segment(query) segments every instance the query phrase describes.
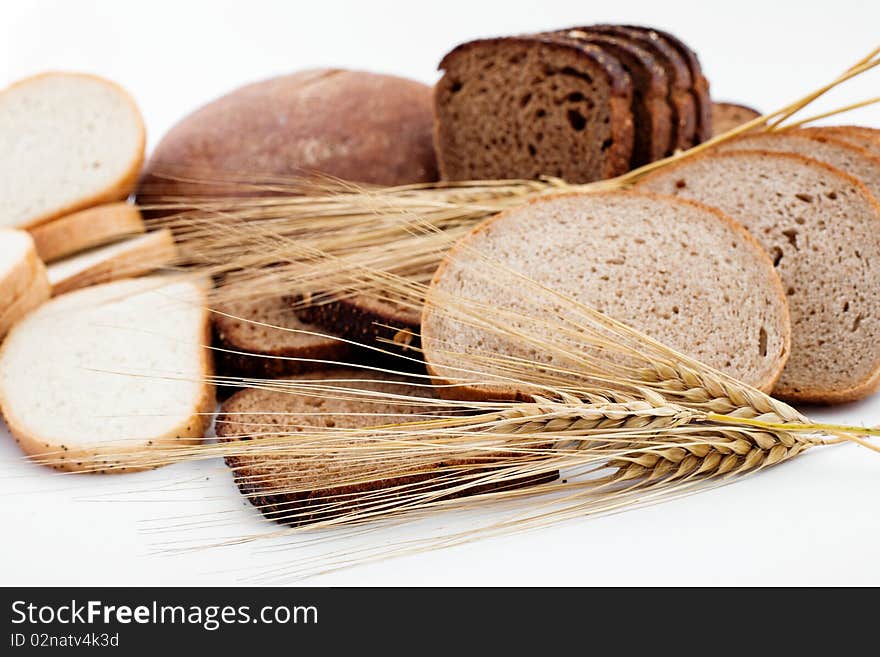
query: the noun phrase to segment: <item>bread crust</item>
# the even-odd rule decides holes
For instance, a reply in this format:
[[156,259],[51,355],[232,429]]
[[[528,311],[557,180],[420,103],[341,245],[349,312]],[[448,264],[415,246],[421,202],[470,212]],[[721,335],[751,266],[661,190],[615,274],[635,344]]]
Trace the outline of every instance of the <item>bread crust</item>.
[[137,119],[138,133],[138,145],[128,165],[122,172],[119,177],[104,189],[91,195],[52,209],[30,219],[19,227],[29,229],[88,207],[126,199],[133,191],[144,161],[146,140],[146,130],[141,111],[132,97],[126,90],[116,83],[96,75],[81,73],[73,73],[57,71],[43,73],[19,80],[0,92],[2,94],[40,79],[61,75],[68,77],[76,77],[96,81],[113,89],[129,105]]
[[34,240],[39,257],[47,264],[75,253],[106,244],[123,237],[144,233],[146,229],[139,211],[134,205],[123,202],[100,205],[86,209],[31,228],[30,233]]
[[722,134],[757,117],[761,116],[761,112],[751,107],[741,104],[725,102],[716,102],[712,104],[713,120],[713,134],[716,135]]
[[9,302],[0,312],[0,344],[3,339],[15,325],[32,311],[49,299],[50,295],[50,286],[45,267],[41,262],[35,261],[30,280],[26,287]]
[[0,280],[0,315],[4,314],[8,307],[22,294],[28,289],[38,274],[42,264],[37,255],[36,249],[27,232],[16,229],[0,229],[0,240],[6,239],[4,234],[8,234],[10,239],[25,239],[27,242],[23,256],[10,267]]
[[[665,202],[681,202],[685,205],[699,208],[712,214],[754,247],[755,253],[764,262],[769,274],[768,279],[784,313],[783,351],[779,361],[766,382],[757,388],[765,392],[772,390],[781,375],[791,350],[791,325],[784,288],[776,273],[770,258],[757,239],[740,224],[716,208],[690,200],[638,190],[638,192],[622,191],[592,192],[588,195],[604,198],[637,194],[645,197],[659,199]],[[487,386],[473,387],[445,379],[431,363],[430,353],[435,336],[425,331],[425,318],[430,311],[430,304],[426,303],[423,312],[421,338],[428,372],[442,397],[457,400],[482,400],[533,401],[532,395],[521,391],[514,392],[504,388],[491,388]],[[488,229],[491,225],[521,208],[515,208],[500,213],[478,225],[447,252],[432,280],[428,294],[442,276],[457,252],[463,249],[472,236]],[[578,192],[562,192],[530,201],[524,205],[539,203],[547,199],[584,196]]]
[[[874,209],[873,219],[877,223],[873,234],[880,235],[880,203],[861,180],[827,163],[797,153],[779,152],[756,149],[713,152],[696,155],[648,174],[638,182],[638,186],[644,185],[655,179],[670,176],[693,161],[705,158],[733,158],[748,154],[754,155],[764,158],[785,158],[822,169],[829,175],[841,178],[849,185],[859,189],[864,197]],[[773,395],[789,401],[828,404],[854,401],[864,398],[880,389],[880,350],[878,350],[872,370],[863,380],[852,386],[841,389],[824,389],[818,386],[801,386],[798,391],[782,386],[775,386],[772,391]]]
[[[120,473],[155,469],[166,463],[139,463],[139,457],[131,456],[125,445],[70,449],[63,445],[51,445],[38,436],[29,434],[15,415],[11,413],[2,387],[0,387],[0,408],[13,437],[25,453],[39,462],[40,458],[51,458],[50,468],[68,472],[86,472],[95,474]],[[167,432],[149,441],[148,446],[158,447],[200,443],[211,424],[216,405],[215,390],[211,382],[215,373],[210,348],[210,324],[207,310],[203,303],[200,336],[203,347],[200,351],[200,372],[203,383],[192,415]],[[103,457],[103,468],[97,468],[93,459],[96,455]],[[0,360],[10,344],[7,340],[0,347]],[[59,450],[64,454],[59,460]]]

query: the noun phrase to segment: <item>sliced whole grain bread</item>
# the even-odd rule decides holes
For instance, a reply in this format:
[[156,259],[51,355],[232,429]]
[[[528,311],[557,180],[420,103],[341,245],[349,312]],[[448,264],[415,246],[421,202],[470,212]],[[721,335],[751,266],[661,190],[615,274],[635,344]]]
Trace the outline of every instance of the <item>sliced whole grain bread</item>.
[[0,407],[11,431],[24,451],[47,465],[70,471],[119,471],[155,467],[153,447],[199,441],[209,425],[214,406],[213,390],[207,379],[212,373],[210,354],[205,346],[209,338],[203,286],[195,282],[164,277],[145,277],[89,287],[50,300],[15,326],[0,349]]
[[301,320],[283,296],[253,300],[243,299],[225,303],[214,308],[213,319],[216,347],[215,356],[218,373],[222,375],[258,378],[276,378],[329,367],[331,363],[323,363],[314,361],[344,361],[352,352],[351,346],[344,341],[334,337],[321,327]]
[[121,202],[101,205],[71,214],[30,229],[39,256],[44,262],[49,263],[79,252],[107,244],[127,237],[145,232],[144,222],[139,211],[134,205]]
[[867,150],[874,155],[880,156],[880,130],[861,126],[823,126],[821,127],[808,127],[803,129],[820,139],[826,137],[838,139]]
[[[455,473],[456,461],[413,461],[410,474],[402,475],[400,464],[392,468],[398,475],[389,477],[388,463],[366,463],[358,469],[331,453],[299,457],[267,454],[229,455],[226,461],[242,494],[269,519],[293,526],[327,520],[345,514],[366,514],[388,508],[395,496],[401,506],[415,495],[442,491],[450,485],[443,480]],[[300,392],[251,389],[239,392],[223,404],[216,423],[216,432],[222,441],[253,440],[276,436],[288,436],[295,446],[296,434],[314,428],[366,428],[377,425],[410,422],[437,416],[438,408],[418,400],[434,397],[430,387],[417,386],[402,377],[357,370],[337,370],[292,377],[288,381],[301,383],[312,382],[325,388]],[[463,491],[436,495],[440,499],[518,488],[554,480],[555,476],[541,475],[497,483],[480,484]],[[471,459],[469,473],[475,472],[472,465],[486,463],[488,474],[494,455],[488,454],[479,462]],[[352,391],[364,391],[364,397],[357,397]]]
[[170,229],[161,229],[118,242],[89,250],[57,261],[48,266],[48,275],[52,290],[52,295],[56,296],[83,287],[141,275],[173,263],[177,255],[174,239]]
[[[588,305],[684,353],[765,391],[775,384],[789,353],[790,326],[783,288],[765,251],[743,228],[713,208],[664,196],[626,192],[561,195],[539,200],[505,212],[481,224],[449,252],[430,286],[422,319],[422,343],[428,369],[437,382],[455,383],[460,387],[440,388],[441,394],[465,398],[521,398],[530,395],[527,382],[499,380],[494,365],[498,356],[526,359],[530,364],[529,382],[538,381],[543,365],[551,368],[578,383],[578,361],[562,352],[532,344],[531,337],[560,344],[567,334],[557,326],[560,321],[577,322],[574,307],[518,278],[522,275],[560,295]],[[522,333],[516,340],[444,310],[453,298],[486,305],[485,314],[513,329]],[[577,352],[588,347],[572,339]]]
[[67,73],[47,73],[20,81],[0,93],[0,225],[29,228],[88,206],[126,198],[133,189],[143,161],[145,133],[142,117],[132,98],[116,84],[95,76]]
[[710,91],[710,84],[704,74],[696,52],[680,39],[669,32],[650,27],[630,25],[626,27],[645,31],[651,37],[669,44],[685,61],[691,74],[692,84],[692,93],[694,97],[697,114],[696,143],[700,143],[711,138],[714,134],[713,117],[713,108]]
[[718,151],[756,150],[795,153],[824,162],[861,180],[876,199],[880,199],[880,157],[872,155],[867,150],[853,146],[844,141],[829,137],[818,138],[809,132],[797,129],[773,132],[766,132],[744,135],[722,143],[716,147]]
[[462,44],[446,55],[439,65],[444,74],[435,87],[435,143],[441,175],[446,180],[489,179],[534,179],[543,175],[559,177],[576,184],[612,177],[628,170],[633,149],[632,82],[618,60],[596,46],[543,35],[531,36],[483,39]]
[[691,158],[645,177],[639,188],[701,201],[718,207],[748,228],[771,255],[785,287],[792,319],[792,354],[773,393],[794,401],[835,402],[859,399],[874,391],[880,381],[880,268],[880,206],[862,182],[832,166],[798,154],[763,151],[736,151]]
[[670,151],[672,132],[672,109],[668,101],[669,85],[665,69],[649,51],[631,41],[608,35],[590,33],[588,28],[575,28],[555,33],[578,42],[599,46],[618,60],[630,76],[633,86],[632,112],[635,130],[633,152],[630,165],[633,169],[662,158]]
[[744,105],[726,102],[716,102],[712,104],[713,126],[713,136],[723,134],[762,115],[759,111]]
[[666,70],[669,83],[669,101],[673,108],[674,125],[671,155],[674,151],[688,149],[697,143],[699,115],[694,89],[694,83],[688,63],[670,43],[645,29],[618,25],[594,25],[588,28],[592,31],[612,35],[632,41],[651,52]]

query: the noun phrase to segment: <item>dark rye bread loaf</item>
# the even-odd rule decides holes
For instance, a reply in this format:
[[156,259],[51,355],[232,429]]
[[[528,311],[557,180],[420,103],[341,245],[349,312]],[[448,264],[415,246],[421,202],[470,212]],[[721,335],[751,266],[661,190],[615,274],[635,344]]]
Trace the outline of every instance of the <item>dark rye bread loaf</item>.
[[666,69],[669,85],[669,100],[673,108],[674,128],[671,154],[676,150],[687,149],[698,143],[698,112],[693,79],[688,62],[667,40],[660,38],[657,34],[643,28],[614,25],[594,25],[589,28],[593,31],[612,35],[630,40],[651,52]]
[[[578,359],[554,348],[543,348],[523,337],[511,338],[443,311],[449,296],[487,305],[505,314],[492,318],[527,336],[544,338],[557,347],[566,338],[555,317],[577,324],[576,310],[508,273],[510,269],[578,303],[584,303],[684,353],[756,387],[771,390],[789,354],[790,327],[783,289],[770,261],[755,239],[738,225],[715,209],[669,197],[625,192],[562,195],[539,200],[505,212],[481,224],[451,250],[437,272],[428,293],[422,321],[422,343],[429,371],[437,383],[459,383],[460,387],[438,388],[440,394],[468,398],[522,398],[528,396],[529,384],[491,378],[498,356],[527,359],[531,364],[528,381],[540,380],[543,363],[577,382],[576,373],[582,369]],[[573,339],[576,353],[588,348]]]
[[649,51],[628,40],[608,35],[591,33],[587,27],[558,31],[558,35],[578,42],[598,46],[619,60],[631,79],[633,86],[632,111],[635,131],[633,152],[630,165],[633,169],[662,158],[670,151],[672,132],[672,109],[668,101],[668,81],[665,69]]
[[[449,485],[442,480],[455,473],[456,461],[413,462],[410,474],[389,478],[382,473],[387,463],[371,464],[367,462],[356,470],[331,453],[297,458],[274,455],[248,455],[228,456],[226,461],[241,492],[268,518],[289,525],[302,525],[356,512],[367,513],[372,509],[387,508],[395,496],[402,505],[410,495],[443,490]],[[379,393],[372,398],[356,398],[350,393],[312,391],[310,395],[255,389],[241,391],[224,403],[217,420],[216,431],[221,440],[258,440],[262,437],[292,434],[291,443],[296,441],[296,434],[314,427],[335,428],[364,428],[377,425],[410,422],[437,416],[438,408],[427,403],[418,404],[418,399],[433,398],[431,388],[414,385],[399,377],[359,370],[338,370],[293,377],[291,381],[313,381],[320,385]],[[554,480],[555,474],[473,486],[466,491],[439,495],[443,499],[523,487]],[[487,474],[496,455],[486,454]],[[363,483],[343,485],[333,483],[360,479]],[[390,395],[404,396],[412,399],[393,399]]]
[[876,199],[880,199],[880,157],[875,156],[866,150],[832,137],[818,137],[813,133],[803,130],[794,129],[790,130],[747,134],[722,143],[714,148],[720,151],[755,150],[796,153],[824,162],[861,180]]
[[[432,88],[414,81],[388,75],[333,69],[316,69],[274,78],[240,88],[214,101],[185,118],[164,137],[150,160],[138,194],[139,203],[148,204],[160,195],[211,195],[224,192],[223,187],[163,179],[160,173],[192,170],[201,177],[255,175],[281,176],[317,172],[359,182],[388,185],[428,182],[438,179],[433,146]],[[266,328],[219,320],[215,333],[223,336],[220,346],[231,350],[306,358],[344,355],[340,341],[317,340]],[[334,303],[322,309],[322,313],[340,320],[334,324],[349,336],[371,331],[373,319],[387,323],[396,319],[396,308],[377,300],[356,298]],[[292,362],[242,356],[220,356],[227,374],[244,376],[275,375],[300,371]],[[246,318],[263,321],[269,316],[290,327],[297,322],[283,298],[279,298],[255,302]],[[362,305],[375,311],[369,318],[359,311]],[[241,188],[227,191],[242,194]]]
[[713,205],[742,223],[768,250],[786,289],[792,320],[792,354],[773,393],[792,400],[827,402],[855,400],[874,392],[880,380],[880,247],[880,206],[861,181],[827,164],[798,154],[763,151],[733,151],[690,158],[647,176],[637,188],[685,197]]
[[723,102],[716,102],[712,104],[713,124],[713,136],[723,134],[760,116],[760,112],[748,106],[733,103]]
[[600,48],[544,35],[485,39],[463,43],[445,56],[439,65],[444,74],[435,87],[436,147],[441,176],[446,180],[536,178],[543,175],[556,176],[577,184],[616,176],[628,170],[633,149],[632,82],[618,60]]

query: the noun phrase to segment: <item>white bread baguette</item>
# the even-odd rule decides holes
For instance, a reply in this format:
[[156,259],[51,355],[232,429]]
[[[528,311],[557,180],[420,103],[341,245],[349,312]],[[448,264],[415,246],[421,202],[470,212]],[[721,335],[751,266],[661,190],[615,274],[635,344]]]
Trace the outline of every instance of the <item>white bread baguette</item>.
[[170,229],[163,229],[87,251],[53,263],[48,268],[48,275],[54,296],[88,286],[136,276],[147,273],[172,262],[176,256],[176,247]]
[[87,288],[51,300],[25,318],[10,332],[0,351],[0,408],[13,434],[25,452],[40,461],[63,470],[114,471],[141,469],[157,466],[149,452],[150,447],[197,441],[203,437],[214,407],[214,393],[206,378],[213,374],[209,351],[209,325],[204,286],[190,280],[158,276],[116,282]]
[[12,300],[10,304],[0,309],[0,342],[11,329],[31,312],[40,306],[50,298],[51,292],[45,268],[41,262],[34,271],[33,277],[28,287]]
[[146,229],[140,211],[132,204],[121,202],[106,204],[83,210],[32,228],[30,232],[35,242],[37,253],[44,262],[50,263],[65,257],[130,236],[144,233]]
[[[713,208],[664,196],[623,192],[560,195],[541,199],[507,211],[479,225],[450,250],[430,285],[422,318],[422,346],[429,371],[437,384],[456,383],[459,387],[439,387],[438,393],[447,397],[487,399],[525,398],[532,392],[520,381],[508,382],[495,362],[510,357],[527,360],[536,380],[544,364],[560,375],[581,383],[576,374],[581,368],[578,359],[543,345],[542,338],[555,346],[567,340],[559,322],[576,322],[571,305],[562,304],[557,295],[591,306],[665,344],[758,388],[771,389],[779,376],[789,352],[790,326],[783,289],[770,261],[755,239],[737,224]],[[489,317],[526,336],[515,339],[444,311],[451,299],[465,299],[500,311],[500,316],[486,311]],[[553,296],[521,281],[520,275],[554,290]]]
[[69,73],[47,73],[19,81],[0,93],[0,226],[29,228],[88,206],[124,199],[132,192],[144,157],[145,131],[141,113],[131,98],[119,85],[95,76]]
[[30,236],[24,231],[9,229],[0,229],[0,315],[32,284],[39,262],[34,243]]
[[742,223],[759,240],[771,256],[784,285],[791,310],[792,332],[792,354],[773,393],[790,400],[831,403],[860,399],[874,392],[880,384],[880,269],[880,205],[861,181],[823,162],[797,154],[743,150],[692,157],[646,176],[637,188],[680,196],[713,205]]

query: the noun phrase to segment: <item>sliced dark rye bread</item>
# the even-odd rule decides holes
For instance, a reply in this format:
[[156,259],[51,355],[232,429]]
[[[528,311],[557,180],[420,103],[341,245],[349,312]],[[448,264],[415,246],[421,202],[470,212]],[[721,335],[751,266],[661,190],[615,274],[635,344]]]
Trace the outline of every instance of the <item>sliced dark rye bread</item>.
[[827,137],[842,140],[870,151],[872,154],[880,156],[880,130],[861,126],[824,126],[822,127],[809,127],[804,129],[814,134],[818,138],[822,138]]
[[[579,303],[586,304],[682,352],[766,391],[774,386],[788,355],[790,330],[784,291],[767,255],[751,235],[716,209],[664,196],[626,192],[561,195],[538,200],[503,213],[477,227],[450,251],[431,284],[422,320],[422,344],[428,368],[436,382],[460,384],[452,388],[438,388],[439,394],[467,398],[527,398],[547,365],[565,379],[586,384],[576,374],[583,369],[577,358],[533,343],[531,337],[557,346],[569,342],[559,321],[579,322],[574,307],[511,274],[510,269]],[[502,313],[496,318],[487,308],[486,315],[520,333],[516,340],[446,311],[449,297],[483,304]],[[498,380],[498,356],[526,359],[529,372],[524,381]],[[576,353],[590,350],[581,340],[570,341]]]
[[653,38],[666,42],[684,58],[691,74],[692,84],[692,92],[694,96],[697,112],[696,144],[711,139],[714,133],[713,120],[713,108],[710,91],[710,84],[704,74],[696,52],[680,39],[671,33],[651,27],[629,25],[630,28],[644,30]]
[[824,162],[845,172],[861,180],[876,199],[880,199],[880,157],[872,155],[865,149],[860,148],[838,139],[829,137],[819,138],[807,131],[794,129],[782,131],[747,134],[722,143],[715,148],[720,151],[751,150],[797,153]]
[[664,157],[670,149],[672,134],[672,109],[668,100],[668,81],[665,69],[650,52],[633,42],[610,35],[590,33],[588,29],[573,28],[555,33],[578,42],[599,46],[619,60],[629,75],[633,84],[632,111],[635,131],[633,152],[630,167],[636,168]]
[[[388,478],[387,462],[366,464],[354,471],[350,462],[344,463],[331,453],[307,457],[291,458],[278,455],[236,455],[225,458],[240,490],[268,519],[294,526],[311,523],[357,512],[364,513],[388,507],[395,495],[402,505],[418,493],[443,491],[461,461],[413,460],[411,473]],[[294,377],[289,380],[311,381],[329,387],[372,391],[377,396],[358,398],[348,392],[315,390],[309,394],[252,389],[239,392],[223,404],[215,427],[220,440],[258,440],[262,437],[290,434],[291,443],[297,440],[295,434],[313,427],[338,428],[363,428],[386,424],[410,422],[437,416],[439,408],[417,400],[433,397],[431,387],[417,386],[400,377],[360,370],[337,370]],[[514,479],[503,483],[484,483],[453,493],[437,495],[440,500],[482,493],[520,488],[554,480],[555,474]],[[497,456],[490,453],[479,461],[487,466],[484,472],[488,474]],[[361,479],[362,483],[343,485],[335,482]],[[397,400],[390,395],[412,398]],[[406,469],[395,466],[397,474]],[[473,458],[466,463],[478,463]]]
[[632,82],[618,60],[597,47],[544,36],[481,39],[460,45],[445,56],[438,67],[445,72],[435,88],[435,144],[441,176],[447,180],[520,178],[533,179],[545,175],[560,177],[575,184],[616,176],[628,170],[633,147]]
[[669,85],[669,101],[673,108],[674,127],[672,143],[673,147],[667,155],[677,150],[688,149],[697,143],[698,125],[698,111],[693,90],[693,80],[687,62],[668,42],[651,35],[646,30],[616,25],[595,25],[588,28],[592,31],[612,35],[628,39],[651,52],[666,69]]
[[792,400],[828,402],[855,400],[874,392],[880,380],[880,259],[880,206],[861,181],[825,163],[798,154],[763,151],[735,151],[690,158],[645,177],[638,188],[692,199],[716,206],[746,226],[772,256],[787,292],[792,322],[792,354],[773,393]]
[[[273,378],[326,368],[330,364],[313,362],[309,360],[345,361],[353,351],[349,344],[328,334],[324,328],[302,321],[282,296],[252,300],[239,300],[217,305],[212,314],[216,346],[215,359],[218,373],[222,375],[258,378]],[[307,331],[324,335],[313,335],[293,331]],[[308,360],[287,360],[291,358]]]
[[739,104],[724,102],[716,102],[712,104],[713,124],[713,136],[723,134],[762,115],[760,112],[750,107]]

